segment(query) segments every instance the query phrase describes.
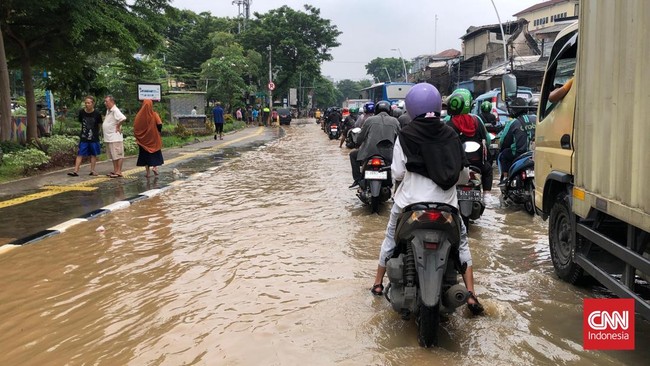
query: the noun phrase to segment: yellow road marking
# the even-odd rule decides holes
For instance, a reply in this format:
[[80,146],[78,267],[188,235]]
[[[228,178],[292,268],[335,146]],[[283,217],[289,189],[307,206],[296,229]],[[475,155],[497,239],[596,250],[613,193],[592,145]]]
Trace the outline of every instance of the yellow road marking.
[[[39,199],[53,196],[61,193],[73,191],[92,191],[99,188],[94,185],[113,179],[108,177],[100,177],[65,186],[46,186],[42,187],[43,191],[3,201],[0,202],[0,209],[17,205]],[[206,151],[215,151],[235,143],[258,136],[264,132],[265,127],[258,127],[258,132],[248,136],[243,136],[237,139],[227,141],[217,146],[182,155],[167,161],[167,163],[172,163],[192,158],[198,156],[207,154]],[[123,172],[124,178],[132,179],[134,174],[145,171],[145,167],[138,167],[133,169]]]

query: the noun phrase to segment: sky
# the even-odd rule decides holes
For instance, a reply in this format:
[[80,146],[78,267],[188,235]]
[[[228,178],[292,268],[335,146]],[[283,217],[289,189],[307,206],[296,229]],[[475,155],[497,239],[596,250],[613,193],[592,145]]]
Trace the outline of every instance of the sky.
[[[304,10],[303,5],[308,3],[320,9],[322,18],[329,19],[342,33],[338,38],[340,45],[331,51],[334,60],[322,63],[322,74],[338,81],[345,79],[359,80],[371,78],[366,74],[365,65],[375,58],[400,57],[400,53],[407,61],[419,55],[437,53],[450,48],[461,50],[461,38],[469,27],[499,23],[491,0],[311,0],[251,0],[251,19],[254,12],[262,13],[286,5],[297,10]],[[237,17],[239,7],[230,0],[173,0],[172,5],[177,8],[191,10],[198,13],[206,11],[217,17]],[[515,19],[512,15],[544,0],[493,0],[502,22]]]

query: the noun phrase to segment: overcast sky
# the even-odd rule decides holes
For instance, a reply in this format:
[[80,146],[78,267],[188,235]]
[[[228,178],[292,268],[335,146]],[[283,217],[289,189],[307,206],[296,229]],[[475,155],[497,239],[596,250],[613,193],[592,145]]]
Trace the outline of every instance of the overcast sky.
[[[337,80],[348,79],[358,80],[368,78],[364,66],[376,57],[399,57],[399,52],[390,50],[398,47],[405,59],[411,59],[419,55],[436,53],[451,48],[461,50],[461,37],[469,26],[475,26],[498,23],[491,0],[313,0],[251,0],[251,19],[253,12],[264,13],[271,9],[287,5],[296,10],[304,10],[303,5],[309,3],[320,9],[322,17],[330,20],[342,33],[338,38],[340,46],[332,50],[333,61],[322,64],[322,73]],[[237,5],[231,0],[173,0],[172,5],[181,9],[188,9],[198,13],[206,11],[217,17],[236,17],[238,13]],[[493,0],[503,22],[515,19],[512,15],[544,0]],[[439,17],[436,28],[435,16]]]

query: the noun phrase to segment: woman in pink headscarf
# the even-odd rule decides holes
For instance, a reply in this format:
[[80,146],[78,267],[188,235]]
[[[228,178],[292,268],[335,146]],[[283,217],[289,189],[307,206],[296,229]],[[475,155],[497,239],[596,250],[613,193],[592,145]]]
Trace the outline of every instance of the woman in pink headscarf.
[[141,109],[137,114],[134,121],[134,135],[139,146],[139,154],[136,166],[146,166],[146,177],[149,177],[150,167],[155,175],[159,175],[157,167],[165,163],[161,152],[162,146],[162,141],[161,136],[162,122],[160,116],[153,109],[153,105],[151,99],[145,99],[142,103]]

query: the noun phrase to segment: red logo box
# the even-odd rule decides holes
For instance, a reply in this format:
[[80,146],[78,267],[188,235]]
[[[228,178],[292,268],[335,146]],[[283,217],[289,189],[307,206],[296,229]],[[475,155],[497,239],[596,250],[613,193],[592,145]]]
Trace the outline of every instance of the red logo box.
[[635,337],[634,324],[635,320],[634,299],[583,299],[583,348],[586,350],[634,350],[635,346]]

